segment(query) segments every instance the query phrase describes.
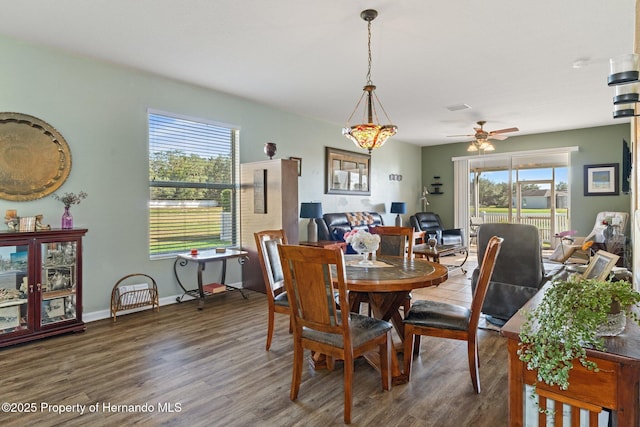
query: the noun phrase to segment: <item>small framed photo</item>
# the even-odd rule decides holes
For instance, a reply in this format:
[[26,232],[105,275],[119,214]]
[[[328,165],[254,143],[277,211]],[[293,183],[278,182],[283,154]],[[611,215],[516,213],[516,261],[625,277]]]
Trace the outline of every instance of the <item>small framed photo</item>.
[[47,318],[52,319],[66,315],[65,314],[65,302],[64,298],[58,298],[54,299],[48,300],[43,301],[43,313]]
[[20,306],[18,305],[9,306],[0,308],[0,330],[4,330],[9,329],[16,328],[20,326]]
[[302,158],[298,157],[289,157],[290,160],[293,160],[297,162],[297,166],[298,176],[301,176],[302,174]]
[[584,279],[606,280],[619,258],[619,256],[602,250],[599,250],[592,258],[585,271],[583,274]]
[[619,195],[619,163],[612,163],[610,164],[606,164],[584,165],[584,196],[611,195]]

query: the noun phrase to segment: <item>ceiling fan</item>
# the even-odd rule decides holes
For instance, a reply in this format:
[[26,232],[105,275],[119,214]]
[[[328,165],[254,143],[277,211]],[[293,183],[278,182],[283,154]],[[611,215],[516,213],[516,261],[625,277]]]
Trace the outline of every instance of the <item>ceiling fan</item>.
[[475,137],[468,149],[468,151],[492,151],[495,149],[492,144],[487,140],[491,139],[500,140],[504,140],[509,137],[503,134],[507,133],[519,131],[517,127],[506,128],[492,131],[488,131],[483,128],[487,121],[478,121],[477,123],[480,127],[474,127],[475,134],[459,135],[451,135],[448,137]]

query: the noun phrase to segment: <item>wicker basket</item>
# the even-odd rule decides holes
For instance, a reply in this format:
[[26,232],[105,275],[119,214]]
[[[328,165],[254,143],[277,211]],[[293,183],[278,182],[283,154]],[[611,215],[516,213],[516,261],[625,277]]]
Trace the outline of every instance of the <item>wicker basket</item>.
[[141,273],[135,273],[124,276],[114,285],[111,295],[111,316],[114,323],[118,312],[128,310],[149,306],[153,310],[159,311],[159,303],[157,286],[156,282],[151,276]]

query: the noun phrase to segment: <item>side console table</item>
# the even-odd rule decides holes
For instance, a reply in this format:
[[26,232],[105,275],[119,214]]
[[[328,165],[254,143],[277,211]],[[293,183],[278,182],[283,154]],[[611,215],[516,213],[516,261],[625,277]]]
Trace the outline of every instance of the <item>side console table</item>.
[[463,266],[467,262],[469,252],[467,246],[453,245],[436,245],[435,252],[427,243],[422,243],[414,246],[413,249],[413,254],[417,257],[426,258],[434,262],[440,263],[440,256],[452,255],[458,253],[464,254],[464,259],[457,265],[446,265],[450,272],[459,268],[466,275],[466,271]]
[[[625,330],[620,336],[605,338],[606,352],[587,349],[587,356],[598,364],[599,372],[589,371],[576,361],[569,377],[570,385],[567,390],[560,390],[557,386],[551,387],[543,383],[537,383],[536,387],[539,397],[554,400],[557,409],[559,404],[569,405],[572,409],[584,409],[597,413],[605,408],[612,410],[613,426],[640,426],[640,327],[632,321],[628,321]],[[549,285],[545,285],[532,299],[503,326],[500,333],[507,338],[508,352],[509,405],[508,410],[509,426],[518,426],[529,425],[524,420],[541,416],[534,407],[535,414],[527,413],[525,401],[529,396],[524,387],[536,383],[536,372],[528,370],[517,354],[519,341],[519,332],[524,321],[523,310],[531,310],[537,306]]]
[[[175,298],[180,303],[186,294],[199,299],[198,309],[202,310],[204,303],[205,297],[215,294],[217,289],[225,290],[232,287],[225,283],[226,275],[227,260],[235,258],[242,266],[248,258],[248,252],[243,250],[228,249],[221,253],[211,250],[201,251],[194,254],[188,253],[178,254],[174,263],[174,274],[179,285],[184,292],[182,296]],[[190,263],[197,263],[197,288],[188,290],[181,281],[179,271]],[[217,262],[221,263],[221,275],[219,283],[203,284],[203,272],[208,262]],[[241,288],[233,288],[240,291],[245,300],[247,297]]]

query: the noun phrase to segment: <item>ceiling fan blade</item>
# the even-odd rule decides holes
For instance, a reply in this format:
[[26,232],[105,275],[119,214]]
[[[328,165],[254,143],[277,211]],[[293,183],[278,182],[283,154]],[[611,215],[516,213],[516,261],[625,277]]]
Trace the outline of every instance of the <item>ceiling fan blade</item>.
[[468,135],[449,135],[446,137],[472,137],[475,135],[471,134],[472,135],[466,134]]
[[504,140],[508,138],[508,136],[504,135],[494,135],[490,134],[488,138],[489,139],[500,140]]
[[516,127],[511,127],[513,128],[508,128],[492,131],[489,132],[490,135],[506,133],[519,131],[520,130]]

